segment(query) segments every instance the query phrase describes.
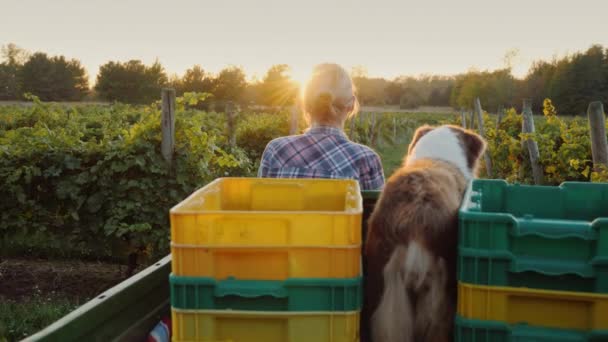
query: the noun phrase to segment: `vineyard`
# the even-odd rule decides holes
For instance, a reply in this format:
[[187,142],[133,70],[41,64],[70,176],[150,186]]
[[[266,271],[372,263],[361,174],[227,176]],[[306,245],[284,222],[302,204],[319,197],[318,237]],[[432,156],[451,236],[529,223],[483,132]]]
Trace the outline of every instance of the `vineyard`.
[[[197,105],[196,93],[177,99],[173,163],[166,163],[161,154],[160,105],[140,106],[123,105],[66,107],[33,99],[33,106],[0,106],[0,196],[5,199],[0,205],[2,238],[0,242],[4,254],[21,254],[25,249],[30,255],[69,257],[101,257],[122,261],[128,258],[158,256],[168,251],[168,209],[194,190],[215,178],[226,176],[254,176],[265,145],[273,138],[289,134],[290,111],[269,112],[238,112],[236,128],[231,132],[224,113],[205,112],[188,107]],[[562,119],[548,99],[544,105],[544,115],[537,119],[536,132],[532,134],[521,134],[522,116],[512,109],[507,111],[498,124],[496,115],[484,114],[485,136],[488,142],[493,178],[504,178],[511,182],[533,183],[532,172],[527,150],[521,143],[530,137],[537,141],[546,184],[558,184],[564,181],[600,181],[606,179],[606,170],[593,170],[588,120],[581,117]],[[415,129],[422,124],[461,123],[457,116],[436,114],[387,114],[363,113],[346,123],[346,132],[352,140],[371,146],[377,150],[383,159],[387,178],[399,164]],[[305,129],[304,123],[300,121],[296,131]],[[236,139],[236,147],[230,144],[231,135]],[[482,176],[488,175],[482,164]]]
[[[148,106],[134,106],[126,105],[65,107],[41,102],[35,98],[32,107],[9,106],[0,108],[0,195],[5,199],[0,206],[3,253],[19,254],[25,249],[32,255],[70,257],[99,256],[121,260],[130,257],[158,256],[168,250],[168,209],[195,189],[215,178],[225,176],[253,176],[266,143],[276,137],[289,134],[290,116],[288,111],[273,113],[239,112],[235,132],[227,132],[226,114],[213,112],[205,112],[188,108],[196,103],[196,97],[191,97],[178,98],[173,163],[166,163],[161,154],[160,108],[158,103]],[[585,118],[561,119],[549,101],[545,101],[544,115],[537,123],[536,134],[521,134],[522,117],[512,109],[507,111],[500,123],[496,124],[496,115],[483,114],[494,178],[503,178],[513,182],[532,183],[532,172],[526,149],[521,147],[523,139],[534,138],[538,143],[546,184],[558,184],[567,180],[598,181],[606,178],[606,172],[593,172],[588,124]],[[346,124],[346,131],[352,140],[375,147],[385,160],[385,172],[387,176],[397,167],[414,130],[422,124],[461,123],[455,116],[435,114],[385,114],[363,113]],[[235,135],[236,148],[229,143],[230,135]],[[297,130],[302,131],[305,127],[301,122]]]
[[[289,110],[275,113],[239,112],[235,132],[228,132],[226,114],[213,112],[205,112],[189,108],[196,105],[196,96],[177,98],[173,163],[168,163],[161,154],[161,111],[158,103],[148,106],[134,106],[126,105],[65,107],[57,104],[44,103],[33,97],[33,106],[0,106],[0,196],[6,199],[0,205],[1,250],[4,255],[22,255],[106,259],[123,262],[129,260],[132,269],[138,258],[157,257],[168,251],[168,209],[195,189],[218,177],[227,176],[254,176],[265,145],[272,139],[289,133],[290,119]],[[393,115],[365,115],[347,124],[352,140],[377,146],[380,150],[392,149],[396,144],[405,145],[422,119],[421,113],[406,119]],[[235,134],[236,146],[231,146],[229,138]],[[424,121],[435,124],[441,120],[431,118]],[[400,162],[401,154],[389,168]],[[298,130],[306,128],[301,121]]]
[[[266,144],[273,138],[305,130],[304,120],[294,120],[293,112],[288,109],[271,111],[247,109],[228,115],[222,112],[202,111],[195,108],[205,94],[187,93],[176,99],[173,156],[168,162],[162,152],[161,101],[146,106],[118,104],[69,106],[43,102],[32,96],[32,105],[0,106],[0,223],[0,258],[23,257],[101,261],[126,265],[124,277],[132,274],[139,265],[144,265],[167,253],[169,244],[168,209],[196,189],[220,176],[255,176],[260,158]],[[550,100],[545,100],[543,114],[535,116],[535,133],[522,133],[523,116],[512,108],[501,115],[482,113],[484,136],[487,140],[492,178],[504,178],[511,182],[534,183],[533,168],[525,142],[531,138],[537,143],[544,184],[558,184],[564,181],[608,181],[608,172],[604,166],[593,166],[588,118],[558,116]],[[354,141],[371,146],[381,155],[387,178],[399,166],[415,129],[424,124],[463,124],[461,117],[453,114],[425,113],[366,113],[358,115],[345,124],[346,134]],[[64,301],[59,306],[64,310],[49,316],[47,323],[71,309]],[[487,165],[482,162],[481,177],[488,177]],[[478,121],[472,128],[480,130]]]
[[[500,178],[512,182],[531,184],[535,183],[529,153],[524,142],[531,138],[537,143],[539,150],[539,163],[542,170],[543,185],[557,185],[566,181],[608,181],[608,174],[605,166],[598,165],[594,168],[592,155],[591,140],[588,120],[584,117],[560,117],[550,99],[546,99],[543,103],[543,114],[537,120],[535,132],[531,133],[522,133],[523,116],[512,109],[505,111],[504,117],[497,123],[497,116],[483,113],[483,121],[486,128],[485,137],[488,143],[488,153],[492,163],[492,178]],[[483,162],[480,175],[487,178],[488,174]]]

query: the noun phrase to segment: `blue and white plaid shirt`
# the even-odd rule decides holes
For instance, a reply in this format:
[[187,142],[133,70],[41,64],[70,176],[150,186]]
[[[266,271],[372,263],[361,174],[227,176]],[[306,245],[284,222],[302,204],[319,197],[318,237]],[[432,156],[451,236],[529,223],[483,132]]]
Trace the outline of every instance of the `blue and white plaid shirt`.
[[327,126],[317,126],[310,129],[305,134],[282,137],[270,141],[264,151],[257,177],[282,178],[322,178],[357,179],[362,190],[377,190],[382,188],[384,184],[384,177],[382,165],[379,156],[369,147],[350,141],[341,129]]

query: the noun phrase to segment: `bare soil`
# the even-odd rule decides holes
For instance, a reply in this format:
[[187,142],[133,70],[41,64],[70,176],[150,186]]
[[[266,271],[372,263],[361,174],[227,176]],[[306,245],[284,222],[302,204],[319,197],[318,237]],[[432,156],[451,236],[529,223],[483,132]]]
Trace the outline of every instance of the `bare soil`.
[[72,298],[80,301],[89,299],[115,285],[125,279],[125,266],[98,262],[90,262],[67,260],[19,259],[1,259],[0,264],[0,299],[22,300],[37,295]]

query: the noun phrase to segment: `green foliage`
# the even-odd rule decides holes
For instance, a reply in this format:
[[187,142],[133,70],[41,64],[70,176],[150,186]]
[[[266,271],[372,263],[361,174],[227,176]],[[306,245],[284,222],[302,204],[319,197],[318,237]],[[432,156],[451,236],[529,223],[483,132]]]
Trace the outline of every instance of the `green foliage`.
[[183,93],[190,92],[208,93],[213,91],[214,84],[214,80],[211,75],[204,71],[200,65],[196,65],[191,68],[187,70],[176,87],[177,94],[181,96]]
[[161,89],[168,81],[167,75],[159,62],[155,62],[152,66],[147,66],[138,60],[131,60],[124,63],[111,61],[101,66],[97,78],[95,89],[101,99],[126,103],[145,104],[149,104],[160,97]]
[[0,341],[18,341],[42,329],[70,312],[78,307],[78,303],[64,298],[46,298],[39,295],[30,299],[17,301],[11,300],[0,300]]
[[298,85],[291,79],[289,74],[290,70],[288,65],[284,64],[275,65],[270,68],[262,81],[259,85],[259,96],[256,102],[259,104],[276,107],[280,107],[294,104],[296,98],[298,94]]
[[203,102],[212,97],[213,95],[209,93],[190,92],[186,92],[181,96],[176,99],[176,106],[178,110],[183,110],[187,108],[195,108],[198,104]]
[[554,99],[558,108],[565,113],[570,113],[575,115],[585,113],[589,102],[599,100],[605,102],[608,100],[608,95],[606,92],[608,88],[608,55],[601,46],[596,45],[591,47],[585,53],[577,53],[563,59],[555,64],[555,71],[553,77],[548,85],[548,96]]
[[27,61],[28,55],[24,50],[11,43],[1,48],[1,53],[3,61],[0,65],[0,100],[15,100],[20,98],[21,84],[20,75],[21,68],[26,61]]
[[1,47],[0,51],[5,63],[9,65],[22,65],[26,62],[29,57],[29,53],[15,44],[13,42]]
[[0,203],[0,229],[5,243],[12,236],[45,232],[50,240],[59,239],[78,248],[85,254],[120,257],[130,254],[148,255],[167,251],[169,236],[168,210],[198,187],[220,176],[247,174],[251,169],[249,160],[240,149],[229,150],[222,135],[223,127],[218,127],[217,115],[185,110],[176,112],[175,160],[171,169],[161,155],[160,111],[156,106],[140,107],[117,105],[106,107],[75,107],[68,110],[56,105],[42,103],[35,98],[32,108],[1,107],[0,124],[0,196],[6,199]]
[[386,96],[385,89],[390,82],[382,78],[372,78],[360,76],[355,76],[357,77],[353,77],[353,81],[357,90],[357,97],[361,104],[366,105],[384,105],[386,102]]
[[245,73],[241,68],[233,66],[221,70],[214,83],[214,88],[213,92],[215,99],[221,103],[231,102],[242,102],[244,93],[247,85]]
[[426,75],[418,77],[400,77],[392,81],[386,86],[385,90],[387,97],[387,103],[394,105],[400,105],[401,108],[414,108],[422,105],[441,106],[449,106],[452,89],[455,83],[455,78],[451,77],[432,75]]
[[[186,71],[182,78],[176,77],[169,83],[176,91],[177,95],[189,99],[187,100],[189,108],[194,108],[204,110],[208,110],[213,100],[211,93],[215,86],[215,80],[212,75],[204,71],[199,65],[196,65]],[[209,94],[204,98],[197,98],[196,105],[192,99],[192,94]]]
[[[532,184],[533,180],[528,151],[522,145],[523,141],[532,137],[538,144],[540,156],[540,163],[544,171],[544,180],[546,184],[558,185],[565,181],[608,181],[608,173],[605,168],[600,168],[597,172],[593,171],[590,140],[588,123],[586,119],[578,117],[570,120],[566,120],[557,116],[557,112],[550,99],[544,99],[543,104],[544,119],[535,121],[536,132],[532,134],[521,134],[522,116],[513,109],[508,110],[500,125],[496,127],[492,118],[486,114],[484,118],[488,148],[492,161],[493,173],[492,177],[506,179],[507,181]],[[485,166],[482,162],[482,176],[485,176]]]
[[45,53],[38,52],[32,55],[23,65],[18,68],[19,90],[22,93],[31,93],[37,96],[44,101],[79,101],[88,93],[88,81],[85,69],[78,60],[68,60],[63,56],[48,57]]
[[541,106],[544,99],[549,97],[549,86],[555,72],[556,67],[554,63],[550,63],[542,61],[535,61],[532,65],[524,81],[525,87],[525,95],[532,101],[532,108],[534,112],[538,112],[543,109]]
[[252,113],[245,116],[240,120],[237,129],[237,145],[244,150],[251,160],[256,163],[255,168],[257,172],[257,167],[266,146],[272,139],[289,134],[290,120],[290,115],[288,111],[283,111],[274,115],[270,115],[257,113]]
[[508,105],[512,106],[515,102],[515,89],[517,80],[511,74],[510,69],[502,69],[491,72],[487,71],[483,72],[472,71],[456,78],[456,83],[452,91],[450,102],[454,108],[472,108],[474,99],[478,96],[482,102],[482,106],[486,108],[497,108],[501,105]]
[[20,66],[7,63],[0,63],[0,100],[14,100],[19,98],[19,92],[21,88],[18,76]]

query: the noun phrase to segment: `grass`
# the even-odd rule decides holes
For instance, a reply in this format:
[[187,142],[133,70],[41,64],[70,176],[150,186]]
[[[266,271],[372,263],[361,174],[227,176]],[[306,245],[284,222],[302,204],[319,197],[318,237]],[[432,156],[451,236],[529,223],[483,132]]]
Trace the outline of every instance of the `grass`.
[[70,312],[76,308],[79,304],[64,298],[58,298],[44,297],[38,295],[28,299],[17,301],[10,299],[0,299],[0,341],[18,341],[42,329]]
[[394,145],[390,145],[384,146],[377,148],[377,152],[380,156],[382,161],[385,177],[387,179],[397,169],[401,166],[402,162],[407,150],[407,144],[403,142]]
[[382,142],[374,149],[380,156],[384,168],[385,178],[390,177],[395,170],[400,167],[407,152],[408,146],[412,139],[414,133],[417,128],[425,124],[432,125],[439,125],[443,123],[454,122],[458,117],[451,113],[440,113],[422,112],[414,113],[411,112],[400,114],[402,118],[407,120],[406,127],[402,128],[400,134],[394,143]]

